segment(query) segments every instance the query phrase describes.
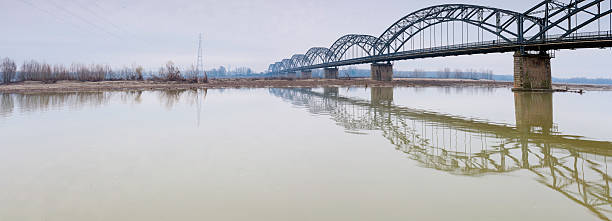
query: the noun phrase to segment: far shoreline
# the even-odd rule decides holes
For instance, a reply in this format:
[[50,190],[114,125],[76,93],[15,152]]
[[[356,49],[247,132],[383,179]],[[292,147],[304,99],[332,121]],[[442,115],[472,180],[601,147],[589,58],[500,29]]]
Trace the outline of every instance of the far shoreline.
[[[404,78],[395,79],[389,82],[377,81],[366,78],[336,79],[275,79],[253,78],[240,78],[238,79],[212,79],[207,83],[192,83],[180,81],[153,81],[149,80],[141,81],[108,81],[92,82],[70,81],[60,81],[53,83],[46,83],[35,81],[30,81],[0,85],[0,93],[29,93],[52,92],[87,92],[110,91],[157,90],[198,89],[239,88],[275,88],[308,87],[312,88],[319,87],[450,87],[454,88],[463,87],[473,87],[506,88],[509,90],[513,87],[513,82],[485,80],[454,79]],[[565,84],[553,84],[553,89],[560,90],[581,91],[612,91],[612,85]]]

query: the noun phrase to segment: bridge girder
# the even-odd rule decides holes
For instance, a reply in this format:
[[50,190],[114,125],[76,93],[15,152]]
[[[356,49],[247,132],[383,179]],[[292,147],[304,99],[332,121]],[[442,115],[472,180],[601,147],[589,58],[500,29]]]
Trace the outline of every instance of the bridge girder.
[[[612,14],[612,9],[605,9],[602,4],[606,0],[577,0],[565,5],[558,2],[550,1],[545,1],[528,10],[526,14],[540,13],[539,14],[544,13],[543,21],[544,25],[535,35],[526,40],[526,42],[548,39],[549,40],[558,40],[563,39],[573,34],[577,34],[579,30],[589,25],[593,24],[596,20]],[[572,18],[576,19],[580,18],[583,22],[572,24]],[[553,36],[548,36],[549,31],[557,34]],[[563,25],[567,23],[567,27]]]

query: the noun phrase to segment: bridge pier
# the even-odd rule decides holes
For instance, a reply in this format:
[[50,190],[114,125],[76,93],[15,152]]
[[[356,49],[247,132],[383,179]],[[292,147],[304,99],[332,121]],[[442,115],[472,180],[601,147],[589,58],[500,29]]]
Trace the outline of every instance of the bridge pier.
[[295,72],[288,72],[287,75],[288,78],[295,79],[297,78],[297,73]]
[[383,81],[392,81],[393,77],[393,65],[390,63],[374,63],[372,64],[371,65],[371,78],[372,80]]
[[324,68],[324,78],[327,79],[337,79],[339,75],[339,73],[338,68]]
[[539,54],[522,54],[519,52],[515,52],[514,57],[514,86],[513,91],[547,90],[551,90],[552,88],[551,66],[550,62],[551,56],[544,52],[540,52]]
[[312,77],[312,70],[303,70],[305,71],[301,71],[301,73],[300,77],[303,79],[311,79]]

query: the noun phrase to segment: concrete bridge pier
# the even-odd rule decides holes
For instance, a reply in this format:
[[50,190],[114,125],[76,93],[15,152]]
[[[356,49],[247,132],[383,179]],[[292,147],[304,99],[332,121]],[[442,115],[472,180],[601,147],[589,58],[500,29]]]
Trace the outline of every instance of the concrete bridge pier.
[[371,65],[371,78],[372,80],[383,81],[392,81],[393,77],[393,65],[390,63],[374,63],[372,64]]
[[538,54],[526,54],[518,52],[515,52],[514,57],[514,86],[513,91],[549,90],[552,90],[551,63],[550,65],[551,56],[545,52],[541,52]]
[[305,71],[301,71],[301,73],[300,77],[303,79],[311,79],[312,77],[312,70],[303,70]]
[[287,75],[287,77],[293,79],[297,78],[297,73],[295,72],[288,72]]
[[337,79],[339,75],[339,73],[338,68],[324,68],[324,78],[327,79]]

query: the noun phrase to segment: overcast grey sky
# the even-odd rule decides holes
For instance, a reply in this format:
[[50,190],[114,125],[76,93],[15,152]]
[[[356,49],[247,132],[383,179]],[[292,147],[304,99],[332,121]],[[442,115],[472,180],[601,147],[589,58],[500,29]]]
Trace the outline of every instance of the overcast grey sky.
[[[432,5],[448,3],[465,3],[500,7],[517,11],[523,11],[536,4],[539,0],[488,0],[466,1],[444,0],[419,1],[393,0],[360,1],[350,0],[251,0],[247,1],[225,0],[9,0],[0,0],[0,57],[11,57],[20,63],[25,59],[34,59],[51,63],[69,64],[73,62],[110,64],[116,67],[138,63],[153,71],[170,59],[183,67],[195,63],[198,32],[204,33],[205,69],[221,66],[248,66],[259,72],[267,69],[269,64],[298,53],[305,53],[310,47],[317,46],[329,47],[336,39],[346,34],[357,33],[378,36],[389,26],[402,17],[413,11]],[[553,64],[553,76],[558,77],[580,76],[585,77],[612,77],[609,64],[612,59],[612,49],[590,49],[557,52]],[[396,62],[396,70],[412,70],[416,68],[428,70],[455,69],[491,69],[497,74],[512,74],[512,54],[483,55],[428,59]]]

